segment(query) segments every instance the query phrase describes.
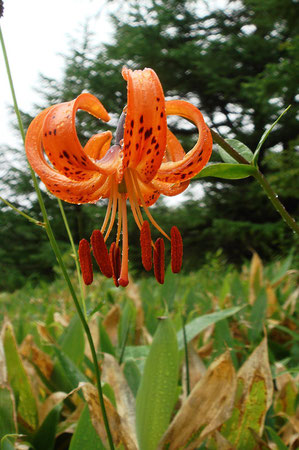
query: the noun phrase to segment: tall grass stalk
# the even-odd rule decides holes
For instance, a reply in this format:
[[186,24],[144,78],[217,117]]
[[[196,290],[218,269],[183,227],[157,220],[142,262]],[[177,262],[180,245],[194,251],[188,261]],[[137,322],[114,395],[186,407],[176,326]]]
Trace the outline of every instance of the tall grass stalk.
[[[100,404],[110,449],[113,450],[114,446],[107,415],[105,407],[103,394],[101,384],[101,376],[98,362],[95,348],[88,323],[82,310],[78,299],[68,274],[59,248],[50,224],[45,206],[35,173],[34,172],[30,165],[29,166],[35,190],[36,191],[46,230],[50,243],[69,289],[75,305],[78,314],[81,321],[87,337],[92,355],[93,362],[95,370],[97,386]],[[25,143],[25,133],[17,101],[10,68],[2,31],[0,26],[0,40],[10,87],[13,100],[14,108],[17,118],[20,132],[24,145]]]

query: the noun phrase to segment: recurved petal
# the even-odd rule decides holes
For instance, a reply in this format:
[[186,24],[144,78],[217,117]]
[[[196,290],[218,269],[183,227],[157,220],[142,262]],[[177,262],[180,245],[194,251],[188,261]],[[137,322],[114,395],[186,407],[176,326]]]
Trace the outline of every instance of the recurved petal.
[[53,106],[43,111],[31,122],[26,137],[25,145],[27,157],[31,166],[39,176],[46,186],[55,196],[72,203],[87,203],[94,202],[102,197],[109,196],[110,184],[109,178],[97,172],[92,172],[92,177],[87,180],[79,181],[72,180],[61,174],[54,168],[48,164],[45,158],[42,146],[42,130],[44,119],[47,114],[52,112]]
[[53,165],[58,171],[67,177],[76,180],[80,180],[87,179],[93,176],[93,172],[103,172],[99,164],[95,164],[84,151],[79,141],[76,131],[75,121],[77,109],[81,109],[105,121],[109,121],[109,115],[99,100],[90,94],[85,93],[78,96],[75,100],[55,105],[48,112],[44,117],[42,137],[42,141],[45,152]]
[[183,159],[186,153],[183,148],[182,146],[174,134],[168,129],[167,130],[167,142],[165,156],[163,160],[163,162],[167,162],[172,161],[174,162],[179,161]]
[[212,139],[210,131],[206,124],[200,111],[188,102],[176,100],[166,102],[166,111],[167,115],[178,115],[187,119],[194,123],[197,126],[199,135],[197,142],[193,148],[180,160],[170,162],[163,162],[157,173],[156,179],[171,183],[179,183],[177,182],[188,180],[195,176],[208,162],[212,151]]
[[88,141],[84,147],[84,152],[91,158],[95,160],[98,160],[102,158],[107,152],[109,150],[112,138],[112,134],[110,131],[106,131],[98,134],[93,135]]
[[189,185],[190,181],[188,180],[183,182],[175,183],[169,183],[154,179],[155,180],[152,180],[151,184],[154,190],[158,190],[162,195],[169,196],[175,196],[185,191]]
[[146,183],[153,179],[162,162],[166,145],[166,133],[167,127],[166,120],[164,95],[162,87],[156,73],[151,69],[137,70],[133,71],[124,67],[122,74],[127,83],[128,89],[128,98],[124,134],[124,170],[128,167],[136,169],[138,171],[140,179]]

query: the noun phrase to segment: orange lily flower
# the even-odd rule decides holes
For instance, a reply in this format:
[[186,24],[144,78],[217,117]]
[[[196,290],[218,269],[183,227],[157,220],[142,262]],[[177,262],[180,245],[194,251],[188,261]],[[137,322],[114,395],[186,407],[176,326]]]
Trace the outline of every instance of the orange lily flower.
[[[200,172],[209,160],[212,149],[211,133],[198,109],[187,102],[178,100],[165,101],[161,84],[153,69],[134,70],[123,68],[122,74],[128,85],[128,100],[118,124],[115,144],[111,146],[112,135],[110,131],[100,133],[92,136],[83,148],[80,143],[76,133],[75,122],[76,110],[81,109],[106,122],[111,118],[99,100],[91,94],[83,93],[72,101],[54,105],[41,112],[31,123],[27,133],[25,146],[29,163],[52,194],[65,201],[76,204],[93,203],[102,198],[109,198],[105,219],[100,230],[95,230],[91,237],[91,244],[94,256],[102,272],[108,277],[113,276],[116,285],[126,286],[128,282],[128,256],[127,199],[130,204],[135,221],[140,231],[142,261],[146,271],[152,268],[152,248],[154,252],[154,269],[156,278],[162,284],[164,280],[164,242],[162,238],[157,239],[156,244],[152,242],[149,223],[171,242],[171,253],[172,271],[179,272],[182,262],[182,240],[178,229],[174,226],[171,231],[171,237],[159,226],[147,208],[155,203],[160,195],[173,196],[182,192],[188,187],[190,179]],[[166,116],[176,115],[186,118],[198,127],[198,139],[193,149],[186,153],[175,136],[167,127]],[[79,256],[84,281],[89,285],[92,281],[92,270],[89,242],[84,239],[79,244]],[[118,219],[116,238],[108,252],[105,243],[110,235],[117,213]],[[120,256],[120,243],[122,239],[122,251]]]

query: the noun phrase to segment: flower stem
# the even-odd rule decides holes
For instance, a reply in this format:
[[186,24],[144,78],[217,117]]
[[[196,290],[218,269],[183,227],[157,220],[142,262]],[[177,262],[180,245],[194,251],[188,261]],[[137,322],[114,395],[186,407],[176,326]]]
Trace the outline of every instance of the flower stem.
[[187,396],[189,396],[190,392],[190,378],[189,363],[188,350],[188,346],[186,332],[186,326],[185,328],[186,322],[186,318],[184,314],[181,315],[182,323],[183,336],[184,346],[185,361],[186,373],[186,388]]
[[[291,229],[299,235],[299,226],[291,216],[286,210],[284,206],[280,201],[267,180],[257,167],[253,175],[263,189],[276,210]],[[239,163],[244,164],[251,164],[237,152],[217,133],[213,130],[211,130],[212,136],[214,141],[219,145],[231,156]]]
[[291,229],[299,235],[299,226],[291,216],[286,210],[284,206],[280,201],[265,177],[259,170],[257,170],[253,175],[258,182],[264,190],[269,199],[272,203],[276,210]]
[[[40,189],[39,188],[37,179],[33,170],[29,165],[32,178],[36,192],[38,197],[39,203],[44,221],[45,229],[47,233],[50,243],[60,267],[73,299],[77,311],[87,337],[92,355],[95,371],[99,399],[106,431],[109,444],[111,450],[114,450],[114,446],[107,416],[101,384],[101,376],[96,353],[90,329],[82,311],[77,297],[68,274],[58,246],[50,224],[45,206]],[[11,91],[13,99],[14,107],[18,122],[19,127],[23,142],[25,145],[25,133],[18,106],[14,88],[2,32],[0,26],[0,39]]]
[[77,253],[72,235],[69,226],[65,212],[62,203],[60,199],[57,199],[58,201],[59,206],[60,210],[64,223],[70,242],[73,254],[74,254],[76,268],[78,279],[80,289],[81,299],[81,303],[85,319],[87,319],[86,309],[85,298],[83,288],[82,280],[79,262]]

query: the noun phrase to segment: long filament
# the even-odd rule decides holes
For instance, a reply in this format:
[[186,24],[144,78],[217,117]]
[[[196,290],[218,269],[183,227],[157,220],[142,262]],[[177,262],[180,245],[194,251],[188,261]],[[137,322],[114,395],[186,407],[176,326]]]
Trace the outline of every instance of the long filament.
[[121,194],[121,204],[122,226],[122,232],[123,230],[122,239],[122,252],[121,271],[120,276],[118,281],[120,285],[124,287],[127,286],[128,282],[129,282],[128,277],[128,238],[127,219],[126,196],[125,194]]
[[113,183],[113,191],[112,195],[113,201],[112,213],[111,214],[109,226],[106,233],[104,238],[105,242],[106,242],[109,236],[113,226],[115,220],[117,208],[117,200],[118,196],[117,187],[116,183]]
[[[108,221],[111,211],[112,205],[113,195],[110,195],[109,198],[109,200],[105,216],[101,229],[102,234],[104,234]],[[112,181],[110,188],[110,192],[113,189],[114,183]]]
[[169,240],[171,240],[169,236],[166,233],[158,224],[152,216],[148,208],[145,203],[144,199],[141,193],[137,178],[136,179],[136,174],[132,172],[132,175],[135,186],[145,212],[150,221],[158,230],[162,234]]
[[121,204],[121,198],[122,197],[118,196],[118,220],[117,231],[116,242],[116,246],[118,246],[120,238],[121,229],[122,221]]

